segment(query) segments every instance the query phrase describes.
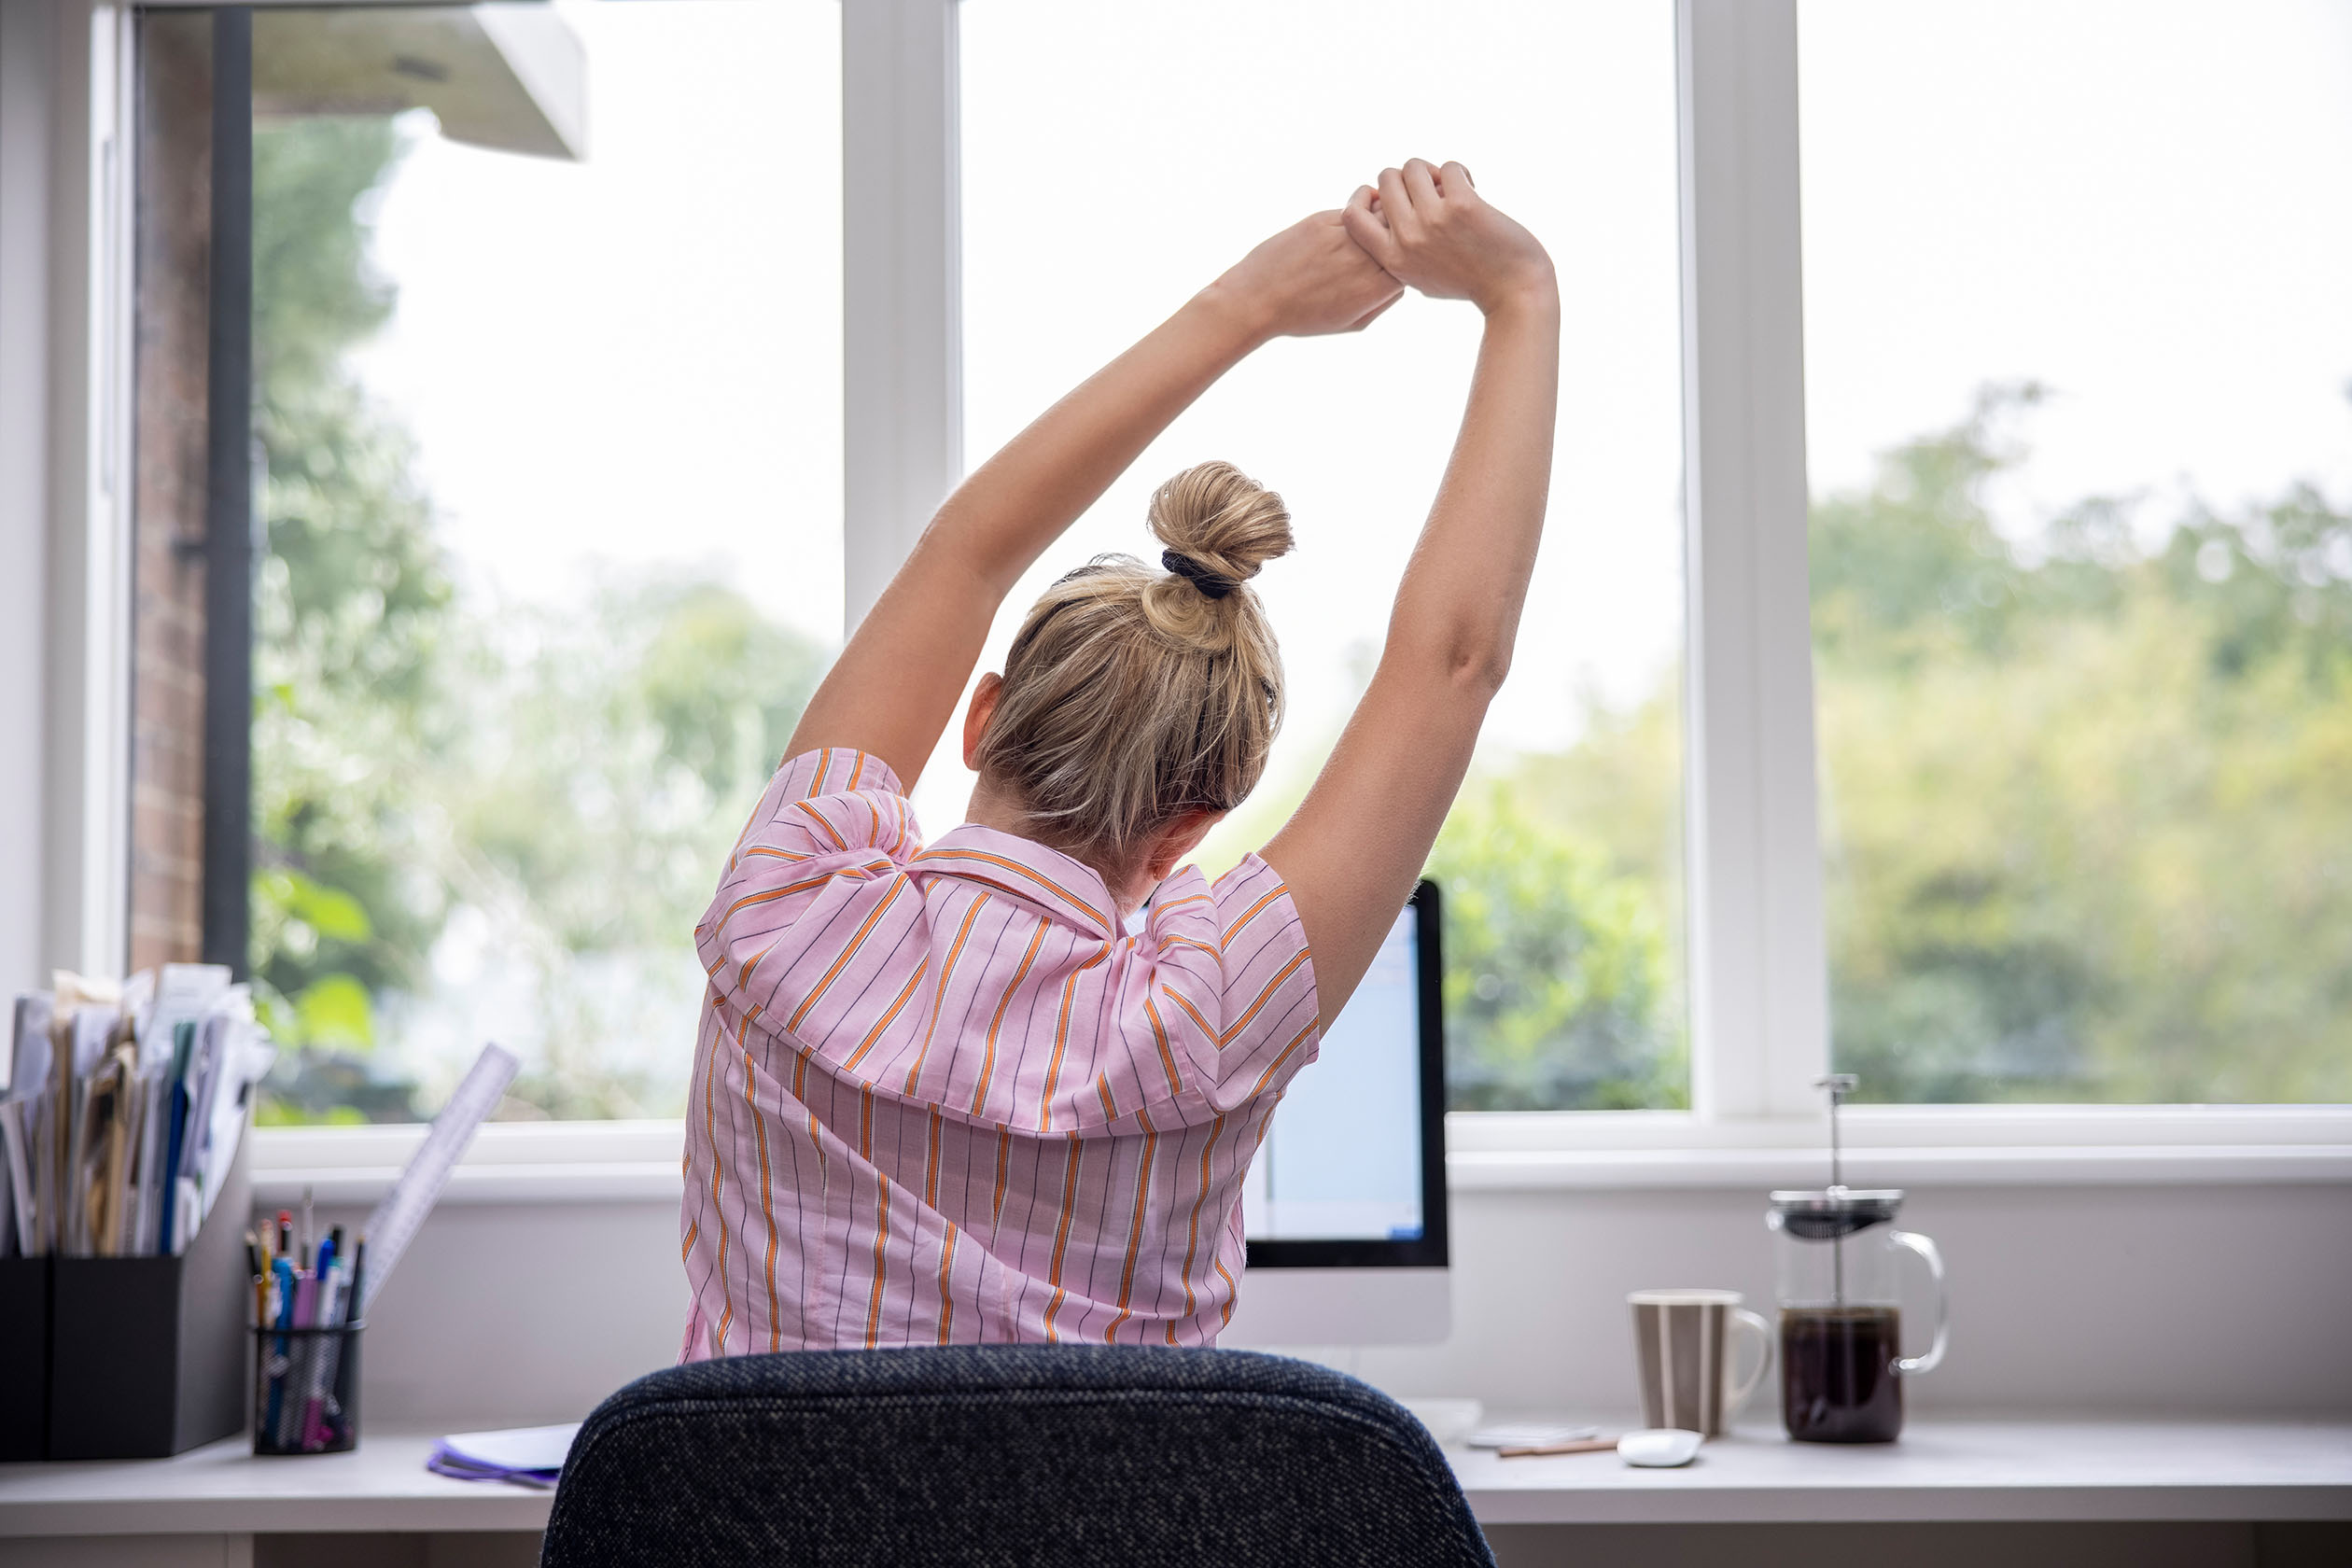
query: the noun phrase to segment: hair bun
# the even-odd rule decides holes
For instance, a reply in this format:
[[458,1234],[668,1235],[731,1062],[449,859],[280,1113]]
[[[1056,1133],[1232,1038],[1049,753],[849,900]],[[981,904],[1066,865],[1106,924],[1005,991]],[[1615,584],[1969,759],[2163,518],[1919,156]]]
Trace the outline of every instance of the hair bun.
[[[1239,585],[1257,574],[1264,563],[1293,549],[1290,517],[1280,495],[1261,485],[1227,462],[1211,461],[1183,471],[1164,483],[1154,495],[1148,515],[1150,531],[1172,553],[1205,569],[1208,576]],[[1199,574],[1186,570],[1182,574],[1198,588]]]

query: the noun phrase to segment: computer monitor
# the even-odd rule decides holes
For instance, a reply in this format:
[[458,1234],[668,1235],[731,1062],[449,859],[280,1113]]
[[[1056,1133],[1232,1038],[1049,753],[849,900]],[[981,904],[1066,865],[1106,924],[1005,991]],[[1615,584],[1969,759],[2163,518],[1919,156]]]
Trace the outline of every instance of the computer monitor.
[[1435,1341],[1450,1332],[1450,1306],[1444,1127],[1444,1054],[1439,893],[1434,882],[1421,882],[1342,1014],[1323,1033],[1317,1060],[1291,1083],[1244,1183],[1243,1211],[1248,1262],[1235,1313],[1220,1342],[1228,1345],[1331,1346]]

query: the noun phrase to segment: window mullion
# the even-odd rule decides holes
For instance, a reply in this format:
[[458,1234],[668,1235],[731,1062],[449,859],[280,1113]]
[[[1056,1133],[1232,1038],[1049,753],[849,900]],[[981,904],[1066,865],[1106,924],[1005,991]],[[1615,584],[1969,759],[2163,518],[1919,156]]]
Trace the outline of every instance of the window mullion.
[[1827,1006],[1816,799],[1807,560],[1795,0],[1679,0],[1677,13],[1688,623],[1688,814],[1694,1109],[1713,1119],[1804,1114],[1813,1108],[1807,1085],[1827,1067]]
[[842,23],[844,203],[845,634],[855,629],[962,470],[961,419],[958,0],[844,0]]

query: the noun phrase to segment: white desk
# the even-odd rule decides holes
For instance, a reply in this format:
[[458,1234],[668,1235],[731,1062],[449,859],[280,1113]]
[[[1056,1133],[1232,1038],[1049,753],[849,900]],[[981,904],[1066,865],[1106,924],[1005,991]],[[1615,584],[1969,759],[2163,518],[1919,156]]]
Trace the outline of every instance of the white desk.
[[[1790,1444],[1764,1428],[1710,1445],[1691,1467],[1668,1471],[1631,1470],[1608,1453],[1507,1460],[1464,1449],[1449,1453],[1473,1508],[1484,1524],[1639,1524],[2118,1520],[2352,1520],[2352,1422],[1916,1421],[1895,1446],[1845,1448]],[[500,1484],[459,1483],[424,1471],[430,1437],[375,1434],[349,1455],[256,1460],[236,1438],[167,1461],[0,1465],[0,1537],[171,1536],[218,1543],[203,1551],[208,1561],[251,1561],[251,1536],[293,1533],[529,1533],[544,1528],[551,1495]]]
[[1896,1445],[1838,1446],[1790,1443],[1776,1427],[1749,1429],[1706,1446],[1692,1465],[1675,1470],[1636,1470],[1608,1453],[1504,1460],[1490,1452],[1457,1450],[1449,1454],[1474,1510],[1484,1524],[1593,1523],[1996,1522],[2352,1519],[2352,1422],[2074,1421],[1912,1421]]

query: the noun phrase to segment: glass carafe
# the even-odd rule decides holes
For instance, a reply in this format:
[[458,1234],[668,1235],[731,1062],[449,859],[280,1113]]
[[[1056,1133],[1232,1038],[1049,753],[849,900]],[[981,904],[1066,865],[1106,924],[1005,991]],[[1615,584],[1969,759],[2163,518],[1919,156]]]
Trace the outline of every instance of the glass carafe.
[[[1853,1190],[1834,1185],[1825,1190],[1771,1192],[1768,1224],[1775,1238],[1784,1420],[1790,1437],[1803,1441],[1855,1443],[1892,1441],[1903,1423],[1902,1379],[1933,1370],[1944,1354],[1947,1330],[1943,1267],[1935,1244],[1926,1237],[1896,1228],[1894,1222],[1905,1194],[1896,1190]],[[1901,1355],[1899,1277],[1905,1253],[1925,1261],[1936,1299],[1934,1336],[1925,1354]]]

